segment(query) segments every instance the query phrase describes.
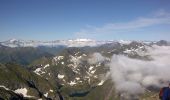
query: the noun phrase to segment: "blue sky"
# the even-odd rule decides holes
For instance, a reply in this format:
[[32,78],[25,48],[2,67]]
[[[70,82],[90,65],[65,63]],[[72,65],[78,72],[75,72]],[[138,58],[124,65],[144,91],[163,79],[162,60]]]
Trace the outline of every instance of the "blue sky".
[[121,40],[119,39],[128,40],[159,40],[161,39],[170,40],[170,0],[0,0],[0,41],[7,40],[13,38],[29,40],[53,40],[64,39],[87,38],[99,40]]

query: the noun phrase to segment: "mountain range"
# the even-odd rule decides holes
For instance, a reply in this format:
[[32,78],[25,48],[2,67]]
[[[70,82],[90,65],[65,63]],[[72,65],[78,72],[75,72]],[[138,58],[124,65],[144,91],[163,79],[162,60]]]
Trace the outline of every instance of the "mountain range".
[[[11,47],[34,47],[43,46],[54,47],[62,45],[63,46],[72,47],[76,47],[91,46],[96,46],[108,43],[113,43],[117,42],[123,44],[128,44],[132,42],[133,41],[129,41],[125,40],[127,41],[122,40],[116,41],[118,40],[106,40],[108,41],[104,40],[106,41],[103,40],[103,41],[88,39],[80,39],[60,40],[48,41],[44,41],[28,40],[21,40],[15,39],[11,39],[6,41],[0,42],[0,45]],[[139,41],[137,42],[150,43],[154,43],[157,41]],[[167,41],[161,40],[162,42],[167,43]],[[168,44],[170,44],[169,41]]]
[[[139,94],[133,93],[129,93],[129,91],[120,91],[117,87],[116,82],[113,78],[111,73],[112,69],[110,66],[113,62],[114,55],[120,56],[119,55],[127,57],[132,60],[151,62],[155,59],[150,53],[150,49],[161,48],[165,48],[170,46],[170,42],[164,40],[158,41],[98,41],[87,39],[65,40],[47,41],[49,42],[37,41],[28,41],[12,39],[8,41],[0,42],[0,99],[5,100],[26,100],[79,100],[158,100],[158,86],[151,84],[145,87],[145,91]],[[120,60],[115,60],[118,61],[113,63],[116,64]],[[131,71],[126,73],[132,73]]]

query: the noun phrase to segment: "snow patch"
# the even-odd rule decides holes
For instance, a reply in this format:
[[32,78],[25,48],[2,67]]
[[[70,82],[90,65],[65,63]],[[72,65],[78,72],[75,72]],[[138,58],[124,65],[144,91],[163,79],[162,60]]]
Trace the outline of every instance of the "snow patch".
[[64,56],[57,56],[53,58],[55,61],[61,60],[64,59]]
[[127,49],[124,51],[123,52],[127,54],[132,54],[136,53],[141,56],[147,55],[145,54],[147,53],[143,50],[145,47],[148,48],[145,46],[138,46],[138,48],[134,49],[136,48]]
[[60,60],[64,59],[64,56],[58,56],[58,60]]
[[74,78],[77,80],[80,80],[80,78],[78,77]]
[[1,87],[7,90],[11,90],[5,86],[1,85],[0,86]]
[[51,74],[52,73],[48,73],[49,77]]
[[90,66],[89,71],[91,71],[94,67],[95,66]]
[[55,92],[54,91],[50,89],[49,91],[51,92]]
[[64,77],[64,75],[58,74],[58,78],[61,79],[65,78]]
[[96,70],[94,70],[89,73],[94,74]]
[[80,58],[81,60],[82,56],[75,56],[75,57],[71,55],[70,54],[70,59],[71,57],[70,62],[74,63],[73,64],[73,67],[76,68],[80,62]]
[[39,73],[41,70],[41,68],[37,68],[34,72],[35,73],[38,75],[41,75]]
[[61,62],[62,65],[64,65],[64,62]]
[[95,74],[94,78],[98,78],[97,74],[96,76]]
[[100,84],[99,82],[98,85],[99,86],[103,85],[104,81],[105,80],[101,80]]
[[88,56],[85,54],[81,55],[84,56]]
[[27,95],[27,91],[29,91],[25,88],[21,88],[16,90],[13,92],[20,94],[21,94],[25,97],[34,97],[32,96]]
[[41,74],[42,74],[46,73],[42,71]]
[[45,97],[49,96],[48,95],[48,92],[44,94]]
[[40,75],[45,73],[46,72],[42,71],[42,68],[38,68],[34,71],[32,71],[38,75]]
[[75,85],[77,83],[74,81],[72,81],[68,84],[71,86]]
[[49,64],[48,64],[44,66],[44,69],[50,66]]

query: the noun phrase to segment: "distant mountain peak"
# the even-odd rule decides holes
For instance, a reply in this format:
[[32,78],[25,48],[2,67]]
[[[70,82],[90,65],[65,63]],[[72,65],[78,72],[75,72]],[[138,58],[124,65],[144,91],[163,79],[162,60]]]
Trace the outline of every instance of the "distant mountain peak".
[[127,40],[119,40],[119,43],[124,44],[129,44],[133,41]]
[[11,43],[18,41],[17,39],[13,38],[12,38],[7,41]]
[[82,42],[91,41],[95,41],[95,40],[83,38],[79,38],[75,39],[72,39],[68,41],[75,41]]

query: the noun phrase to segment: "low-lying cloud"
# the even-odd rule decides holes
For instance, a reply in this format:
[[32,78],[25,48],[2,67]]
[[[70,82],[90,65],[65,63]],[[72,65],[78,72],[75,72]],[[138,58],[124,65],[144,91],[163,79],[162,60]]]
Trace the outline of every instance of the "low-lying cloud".
[[152,48],[148,48],[148,52],[145,54],[151,56],[153,60],[149,61],[146,61],[137,59],[133,59],[123,55],[113,55],[113,56],[109,65],[110,67],[110,71],[111,77],[116,87],[116,90],[120,92],[126,92],[126,93],[134,95],[143,93],[145,90],[147,88],[151,86],[157,87],[161,87],[167,85],[167,83],[164,83],[170,80],[170,72],[169,74],[170,68],[170,60],[169,62],[170,56],[170,47],[168,46],[153,46]]
[[[125,93],[129,95],[136,95],[144,93],[145,91],[151,87],[159,88],[163,86],[167,86],[168,85],[168,81],[170,81],[170,60],[169,62],[170,56],[170,46],[160,46],[154,45],[151,47],[145,47],[147,48],[147,52],[144,53],[144,55],[150,56],[151,60],[145,60],[130,58],[124,55],[113,55],[108,65],[110,67],[110,71],[109,73],[115,85],[116,91],[119,93]],[[94,64],[105,61],[105,60],[109,58],[103,56],[99,53],[94,53],[88,60],[88,61],[90,64]]]
[[101,62],[103,62],[106,58],[99,53],[94,53],[94,54],[90,56],[92,57],[88,59],[88,63],[91,64],[95,64]]

